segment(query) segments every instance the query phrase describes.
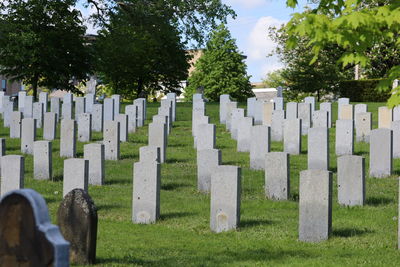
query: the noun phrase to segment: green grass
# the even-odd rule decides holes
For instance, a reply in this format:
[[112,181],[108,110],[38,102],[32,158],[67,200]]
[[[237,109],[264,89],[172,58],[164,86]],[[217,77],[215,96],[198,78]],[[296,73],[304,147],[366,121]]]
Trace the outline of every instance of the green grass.
[[[213,103],[207,104],[207,113],[211,118],[211,123],[217,124],[217,147],[222,150],[222,164],[234,164],[242,167],[242,191],[240,228],[235,231],[218,234],[209,231],[209,218],[210,200],[208,195],[198,193],[196,189],[196,163],[191,132],[191,104],[179,102],[177,110],[177,119],[168,141],[167,162],[162,165],[161,208],[161,219],[154,225],[136,225],[131,222],[132,180],[133,163],[138,161],[138,148],[147,144],[147,126],[130,135],[129,142],[120,144],[122,160],[116,162],[106,161],[106,186],[89,186],[89,192],[98,208],[99,221],[97,247],[97,266],[249,266],[271,266],[284,265],[307,266],[354,266],[358,265],[377,266],[386,265],[394,266],[400,264],[400,253],[397,249],[398,184],[396,175],[381,180],[367,177],[367,204],[363,207],[348,208],[337,205],[335,138],[335,129],[330,129],[330,165],[334,174],[333,217],[333,231],[330,240],[317,244],[306,244],[298,241],[298,189],[299,171],[307,169],[307,137],[303,137],[302,155],[291,157],[291,194],[290,201],[275,202],[264,198],[264,172],[249,170],[249,154],[236,152],[236,142],[232,140],[224,125],[219,125],[218,112],[218,104]],[[63,159],[59,157],[59,139],[53,142],[53,159],[54,181],[36,181],[32,179],[32,156],[26,156],[25,187],[34,189],[43,195],[47,201],[53,222],[56,220],[56,211],[62,198],[62,173]],[[0,136],[7,139],[7,154],[20,154],[20,141],[16,139],[8,139],[8,129],[1,128]],[[366,157],[366,174],[369,166],[369,144],[355,143],[355,154]],[[384,103],[368,103],[369,111],[373,112],[374,128],[377,128],[377,109]],[[148,124],[151,117],[157,110],[158,104],[148,104]],[[272,142],[272,151],[282,151],[282,143]],[[83,157],[83,143],[77,143],[78,156]],[[400,160],[395,160],[394,172],[400,174]],[[333,123],[336,119],[337,108],[336,103],[333,107]],[[102,139],[101,134],[97,133],[93,135],[95,142]],[[41,140],[42,134],[40,129],[37,140]]]

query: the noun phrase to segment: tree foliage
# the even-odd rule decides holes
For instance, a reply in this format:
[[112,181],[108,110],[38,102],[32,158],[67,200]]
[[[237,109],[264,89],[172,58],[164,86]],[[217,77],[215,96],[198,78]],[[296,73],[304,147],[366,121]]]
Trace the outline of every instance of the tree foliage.
[[145,1],[133,1],[131,5],[115,9],[109,16],[109,22],[100,32],[95,46],[97,54],[96,68],[105,83],[107,83],[112,87],[114,92],[130,98],[147,95],[152,90],[173,91],[181,87],[180,82],[187,78],[187,71],[189,67],[187,54],[178,32],[165,16],[161,13],[148,8]]
[[269,33],[270,37],[277,45],[274,54],[277,54],[284,66],[280,74],[285,83],[287,88],[295,94],[302,93],[317,93],[318,99],[325,94],[336,92],[340,81],[352,78],[352,70],[346,70],[341,68],[337,62],[341,54],[345,51],[334,44],[327,45],[319,53],[318,61],[313,64],[310,63],[314,56],[313,52],[306,46],[309,40],[306,36],[298,39],[298,46],[288,49],[286,45],[289,37],[283,28],[271,28]]
[[89,48],[85,46],[83,37],[86,29],[82,24],[80,12],[74,9],[75,0],[11,0],[0,3],[0,60],[1,64],[0,73],[16,80],[21,80],[32,85],[34,95],[36,99],[37,86],[72,90],[76,90],[73,85],[72,78],[81,79],[85,78],[90,69],[89,58]]
[[[371,59],[368,54],[374,47],[386,43],[394,44],[397,49],[400,47],[400,38],[398,34],[400,30],[400,1],[376,0],[322,0],[317,3],[316,7],[310,10],[302,13],[295,13],[285,29],[290,37],[287,42],[288,46],[292,48],[296,47],[301,39],[305,36],[310,39],[307,45],[315,55],[310,62],[316,62],[321,51],[325,47],[333,43],[346,50],[341,55],[339,61],[343,66],[347,66],[351,64],[359,64],[363,67],[370,65]],[[394,80],[400,77],[400,65],[395,65],[385,74],[385,78],[378,87],[382,90],[390,90]],[[393,93],[389,101],[390,106],[400,103],[400,87],[393,88]],[[294,7],[298,4],[297,0],[287,0],[287,6]]]
[[212,32],[210,39],[207,43],[204,53],[195,64],[195,70],[188,79],[189,84],[185,91],[185,97],[189,100],[199,87],[204,88],[204,96],[211,101],[218,101],[221,94],[228,94],[232,97],[240,101],[244,100],[248,97],[253,95],[250,82],[246,70],[246,66],[243,60],[243,56],[239,53],[235,39],[232,39],[229,31],[223,23]]

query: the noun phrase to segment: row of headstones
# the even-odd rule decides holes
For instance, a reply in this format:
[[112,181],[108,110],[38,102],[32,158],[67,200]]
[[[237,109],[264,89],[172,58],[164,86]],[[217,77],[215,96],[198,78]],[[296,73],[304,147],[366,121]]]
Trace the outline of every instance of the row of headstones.
[[166,162],[166,155],[168,136],[172,129],[173,124],[176,120],[176,93],[168,93],[166,99],[162,99],[157,115],[153,116],[152,121],[149,125],[148,130],[148,146],[144,146],[139,149],[139,162],[134,163],[133,180],[132,215],[132,219],[133,223],[142,224],[148,224],[156,222],[160,215],[160,199],[161,177],[161,164]]
[[[251,138],[250,139],[250,165],[252,169],[265,169],[265,193],[267,198],[278,200],[288,200],[290,189],[290,165],[289,154],[285,152],[270,152],[270,127],[265,125],[259,125],[253,126],[252,118],[245,118],[239,110],[240,115],[237,119],[234,115],[237,109],[233,109],[232,114],[231,131],[235,124],[234,120],[238,119],[239,129],[237,134],[231,133],[233,137],[237,136],[239,149],[240,131],[240,120],[249,120]],[[365,198],[365,185],[364,158],[359,156],[349,156],[338,157],[338,198],[339,204],[351,206],[356,205],[363,205]],[[316,170],[318,175],[319,171],[326,171],[328,174],[329,150],[329,133],[327,127],[319,127],[309,129],[309,140],[308,171],[302,172],[300,179],[304,180]],[[300,240],[313,242],[322,240],[327,238],[330,233],[320,234],[323,232],[314,219],[324,213],[320,210],[308,209],[308,202],[304,202],[303,207],[300,208],[300,214],[305,212],[316,216],[310,216],[305,219],[303,215],[299,221],[300,229],[299,236]],[[307,198],[314,193],[315,189],[304,185],[300,193],[300,197]],[[322,198],[317,198],[316,202],[323,202],[330,197],[326,195],[322,194]],[[298,123],[298,136],[300,139],[301,133],[301,127]],[[310,224],[314,226],[303,230],[304,226]],[[230,204],[237,203],[238,199]]]

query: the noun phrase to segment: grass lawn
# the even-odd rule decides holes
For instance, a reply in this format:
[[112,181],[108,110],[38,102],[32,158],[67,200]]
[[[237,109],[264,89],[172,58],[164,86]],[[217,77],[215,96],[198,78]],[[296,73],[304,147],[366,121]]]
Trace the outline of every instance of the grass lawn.
[[[400,252],[397,248],[398,184],[397,177],[400,172],[400,160],[394,160],[394,176],[383,179],[367,178],[367,204],[363,207],[344,208],[337,204],[335,140],[335,128],[330,129],[330,164],[334,180],[332,236],[328,241],[316,244],[298,242],[298,189],[299,171],[307,169],[307,137],[303,137],[302,154],[298,156],[291,156],[291,197],[290,201],[275,202],[264,198],[264,172],[249,170],[249,153],[236,153],[236,143],[218,120],[219,105],[215,103],[207,104],[207,114],[217,126],[217,147],[222,150],[222,160],[225,165],[237,165],[242,167],[242,193],[240,226],[238,230],[219,234],[212,233],[209,228],[209,217],[210,201],[209,196],[197,192],[196,154],[191,133],[191,103],[178,103],[177,112],[177,119],[168,140],[167,163],[162,165],[161,208],[161,219],[154,225],[136,225],[131,222],[132,178],[133,163],[138,161],[139,147],[147,145],[147,125],[159,105],[150,103],[148,107],[148,119],[145,126],[129,136],[129,142],[121,144],[121,160],[117,162],[106,161],[106,186],[89,186],[89,193],[98,208],[99,221],[97,247],[97,266],[264,266],[290,265],[301,266],[354,266],[358,265],[377,266],[395,266],[400,264]],[[36,181],[32,179],[33,171],[33,163],[32,156],[26,156],[25,167],[25,187],[34,189],[44,196],[49,207],[52,220],[56,224],[56,212],[62,197],[62,179],[63,159],[59,157],[59,139],[53,142],[53,165],[54,181]],[[6,139],[7,154],[20,154],[20,141],[16,139],[9,139],[9,130],[1,127],[0,136]],[[355,154],[364,156],[366,160],[366,174],[369,169],[369,144],[355,143]],[[384,103],[368,103],[369,111],[373,112],[373,128],[377,127],[377,109]],[[272,142],[272,151],[282,151],[283,147],[282,143]],[[79,158],[83,156],[83,143],[78,142],[77,149]],[[103,139],[101,133],[95,133],[93,137],[95,142]],[[333,123],[336,119],[337,105],[333,104]],[[39,128],[37,140],[42,140],[42,132]]]

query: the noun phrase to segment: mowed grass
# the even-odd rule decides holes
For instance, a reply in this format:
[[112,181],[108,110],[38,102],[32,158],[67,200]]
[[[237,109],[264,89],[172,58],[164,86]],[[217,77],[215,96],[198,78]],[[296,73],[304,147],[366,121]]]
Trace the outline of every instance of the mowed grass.
[[[106,184],[102,186],[89,186],[89,193],[97,206],[99,219],[97,246],[97,266],[276,266],[283,265],[306,266],[355,266],[359,265],[374,266],[394,266],[400,264],[400,253],[397,248],[398,184],[397,177],[400,172],[400,160],[394,160],[394,176],[385,179],[367,178],[367,202],[365,206],[351,208],[339,206],[337,200],[335,141],[335,128],[330,129],[330,167],[334,178],[333,199],[333,229],[331,237],[328,241],[316,244],[298,242],[298,190],[299,172],[307,168],[307,136],[303,137],[302,155],[290,157],[291,191],[290,200],[278,202],[266,199],[264,195],[264,172],[249,170],[249,153],[236,153],[236,143],[218,120],[219,105],[215,103],[207,103],[207,114],[217,126],[217,147],[222,150],[222,160],[224,165],[239,165],[242,169],[241,221],[238,230],[218,234],[212,233],[209,228],[210,199],[208,195],[202,194],[196,190],[197,184],[196,154],[191,133],[191,103],[179,103],[177,109],[177,120],[168,139],[167,162],[162,164],[161,209],[161,217],[157,223],[152,225],[136,225],[131,222],[133,162],[138,161],[139,147],[147,145],[147,126],[152,116],[157,112],[158,104],[148,104],[148,118],[145,126],[129,136],[129,142],[121,144],[121,160],[117,162],[106,161]],[[52,220],[56,224],[56,212],[62,197],[63,159],[59,157],[59,139],[53,142],[53,161],[54,181],[36,181],[32,179],[33,167],[32,156],[26,156],[25,167],[25,187],[34,189],[43,195],[48,205]],[[20,154],[20,140],[8,138],[9,130],[1,127],[0,137],[6,138],[7,154]],[[366,172],[368,177],[369,161],[369,144],[355,143],[355,154],[364,156],[366,160]],[[374,128],[377,128],[377,109],[385,103],[368,103],[369,111],[373,112]],[[279,142],[272,142],[272,151],[282,151],[283,145]],[[77,149],[79,158],[83,156],[83,143],[78,142]],[[94,141],[101,141],[102,133],[95,133],[93,137]],[[333,104],[333,123],[336,119],[337,105]],[[37,140],[42,140],[42,133],[39,129]]]

